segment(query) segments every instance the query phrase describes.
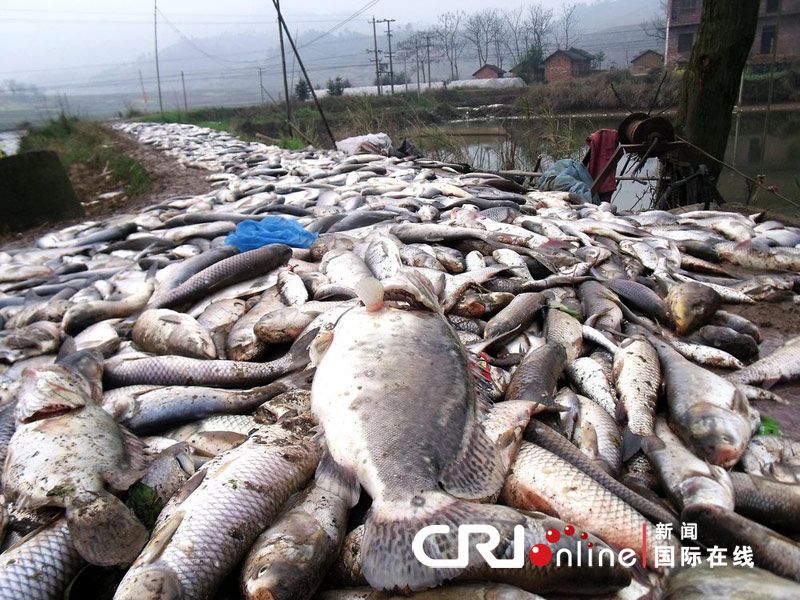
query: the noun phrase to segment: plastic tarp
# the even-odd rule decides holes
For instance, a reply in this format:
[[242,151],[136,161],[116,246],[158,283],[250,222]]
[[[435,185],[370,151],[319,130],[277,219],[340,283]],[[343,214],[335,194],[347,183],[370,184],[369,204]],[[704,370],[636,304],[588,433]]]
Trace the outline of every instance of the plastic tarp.
[[[445,85],[443,81],[432,81],[430,86],[426,83],[421,83],[420,90],[424,91],[429,88],[440,89],[447,87],[453,89],[505,89],[526,87],[525,83],[521,78],[513,77],[505,77],[496,79],[478,79],[456,80],[449,82]],[[378,86],[357,86],[343,89],[343,95],[347,96],[368,95],[378,95]],[[395,93],[411,93],[417,91],[416,82],[412,83],[395,85]],[[328,95],[327,89],[315,90],[317,97],[324,97]],[[389,93],[389,86],[382,86],[383,93]]]
[[307,231],[299,224],[293,220],[278,216],[269,216],[259,221],[251,220],[246,220],[239,223],[234,231],[227,236],[225,243],[235,247],[240,251],[246,251],[256,249],[272,243],[282,243],[292,247],[301,248],[308,248],[318,237],[317,233]]
[[581,162],[571,159],[563,159],[556,162],[538,178],[537,187],[542,191],[567,191],[582,198],[586,202],[599,204],[599,197],[591,194],[592,178],[585,166]]
[[336,142],[336,148],[350,155],[362,153],[378,154],[384,156],[391,156],[393,152],[393,143],[390,137],[386,133],[369,134],[347,138]]

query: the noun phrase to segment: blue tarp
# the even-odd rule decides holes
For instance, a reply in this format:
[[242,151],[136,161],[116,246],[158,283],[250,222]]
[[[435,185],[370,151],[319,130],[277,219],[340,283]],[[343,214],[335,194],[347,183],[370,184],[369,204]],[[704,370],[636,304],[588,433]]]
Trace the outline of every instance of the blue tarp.
[[591,194],[592,178],[585,166],[581,163],[572,159],[563,159],[554,163],[552,167],[543,173],[537,183],[539,189],[545,191],[567,191],[583,198],[585,202],[599,204],[599,197]]
[[272,243],[282,243],[292,247],[301,248],[308,248],[318,237],[317,233],[306,231],[303,227],[293,220],[278,216],[269,216],[259,221],[247,220],[239,223],[234,231],[227,236],[225,243],[235,247],[240,251],[246,251],[256,249]]

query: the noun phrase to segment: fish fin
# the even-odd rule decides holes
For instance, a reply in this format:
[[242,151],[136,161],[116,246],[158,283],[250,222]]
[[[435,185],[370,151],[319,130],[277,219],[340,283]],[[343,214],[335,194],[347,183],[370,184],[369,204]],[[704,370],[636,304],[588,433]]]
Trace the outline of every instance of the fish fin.
[[141,439],[124,426],[118,425],[126,454],[128,464],[131,470],[141,473],[147,466],[149,461],[147,453],[147,446]]
[[750,413],[750,406],[748,401],[744,393],[737,387],[734,392],[732,403],[732,410],[741,414],[745,416],[749,417]]
[[320,331],[320,327],[315,327],[302,335],[294,342],[290,348],[289,353],[291,357],[291,363],[290,370],[296,370],[308,365],[311,359],[310,354],[310,348]]
[[55,362],[60,363],[66,358],[77,351],[77,349],[74,337],[67,335],[64,339],[60,346]]
[[184,511],[177,511],[170,514],[168,518],[156,526],[154,530],[147,546],[137,560],[143,564],[151,563],[156,561],[170,542],[174,534],[182,522],[185,515]]
[[160,315],[159,320],[164,322],[167,323],[176,324],[180,324],[181,322],[180,318],[176,316],[172,315]]
[[80,555],[91,564],[105,566],[130,563],[136,558],[148,539],[148,531],[124,503],[115,496],[104,491],[85,497],[71,499],[66,505],[66,519],[73,544]]
[[355,472],[348,468],[335,462],[330,453],[326,451],[316,470],[315,479],[319,487],[321,487],[337,495],[348,503],[348,507],[354,507],[359,501],[361,488]]
[[[641,437],[641,448],[646,455],[648,455],[652,452],[664,449],[666,446],[664,442],[656,435],[650,435]],[[626,461],[629,459],[625,458],[624,460]]]
[[581,447],[582,452],[588,456],[592,461],[601,461],[601,456],[598,447],[597,433],[595,427],[588,423],[582,423],[580,427],[581,439],[582,442]]
[[644,436],[639,435],[632,432],[626,424],[623,430],[622,440],[623,446],[622,458],[623,462],[628,460],[638,452],[644,448]]
[[[434,559],[454,559],[458,557],[458,527],[462,524],[492,523],[500,532],[500,546],[493,551],[499,555],[510,555],[514,524],[524,524],[524,517],[512,509],[503,506],[471,503],[454,498],[440,491],[424,491],[397,501],[374,502],[366,518],[364,536],[361,544],[362,570],[367,581],[374,589],[415,591],[434,587],[459,575],[464,568],[433,568],[422,564],[415,556],[415,538],[424,527],[431,525],[443,525],[449,527],[448,533],[431,535],[422,540],[421,548],[428,557]],[[468,560],[470,566],[482,563],[483,559],[473,550]]]
[[466,435],[462,448],[462,453],[451,463],[441,470],[439,480],[443,488],[449,493],[458,498],[477,501],[489,499],[498,493],[504,482],[505,472],[500,455],[495,445],[486,434],[482,426],[475,422]]

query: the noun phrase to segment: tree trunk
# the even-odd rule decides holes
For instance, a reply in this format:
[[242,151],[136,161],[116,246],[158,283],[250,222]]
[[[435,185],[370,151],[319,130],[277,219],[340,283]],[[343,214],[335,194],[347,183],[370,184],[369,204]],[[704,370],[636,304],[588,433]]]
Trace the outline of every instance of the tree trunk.
[[[699,30],[684,77],[677,124],[684,138],[719,159],[723,161],[732,120],[732,112],[736,99],[741,75],[754,40],[760,0],[704,0]],[[717,179],[721,170],[720,164],[695,151],[691,157],[692,163],[706,165],[713,178]]]

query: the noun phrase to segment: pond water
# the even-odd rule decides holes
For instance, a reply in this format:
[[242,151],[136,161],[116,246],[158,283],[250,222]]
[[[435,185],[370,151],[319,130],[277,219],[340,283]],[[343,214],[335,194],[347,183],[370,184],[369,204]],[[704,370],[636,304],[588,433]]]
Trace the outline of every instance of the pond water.
[[[428,132],[420,137],[420,146],[433,157],[468,163],[478,170],[518,169],[533,170],[542,155],[542,167],[546,168],[556,158],[582,158],[586,151],[585,138],[599,128],[617,128],[622,118],[618,116],[578,117],[559,117],[533,119],[515,119],[453,123],[440,129],[438,133]],[[752,112],[741,114],[737,133],[734,121],[726,152],[726,162],[749,176],[764,175],[766,185],[775,186],[781,194],[800,204],[800,112],[783,112],[770,114],[764,133],[765,113]],[[613,200],[615,205],[623,210],[647,208],[651,202],[656,182],[621,181]],[[723,197],[730,202],[747,203],[749,193],[746,181],[728,169],[724,169],[718,186]],[[759,190],[748,200],[751,204],[796,215],[800,214],[800,209],[763,190]],[[639,175],[640,180],[658,176],[659,162],[651,158]],[[626,163],[624,159],[618,164],[618,175],[622,173]],[[762,138],[764,150],[762,162]]]
[[0,149],[4,154],[9,155],[13,154],[17,152],[20,139],[24,132],[22,131],[8,131],[4,132],[0,132]]

